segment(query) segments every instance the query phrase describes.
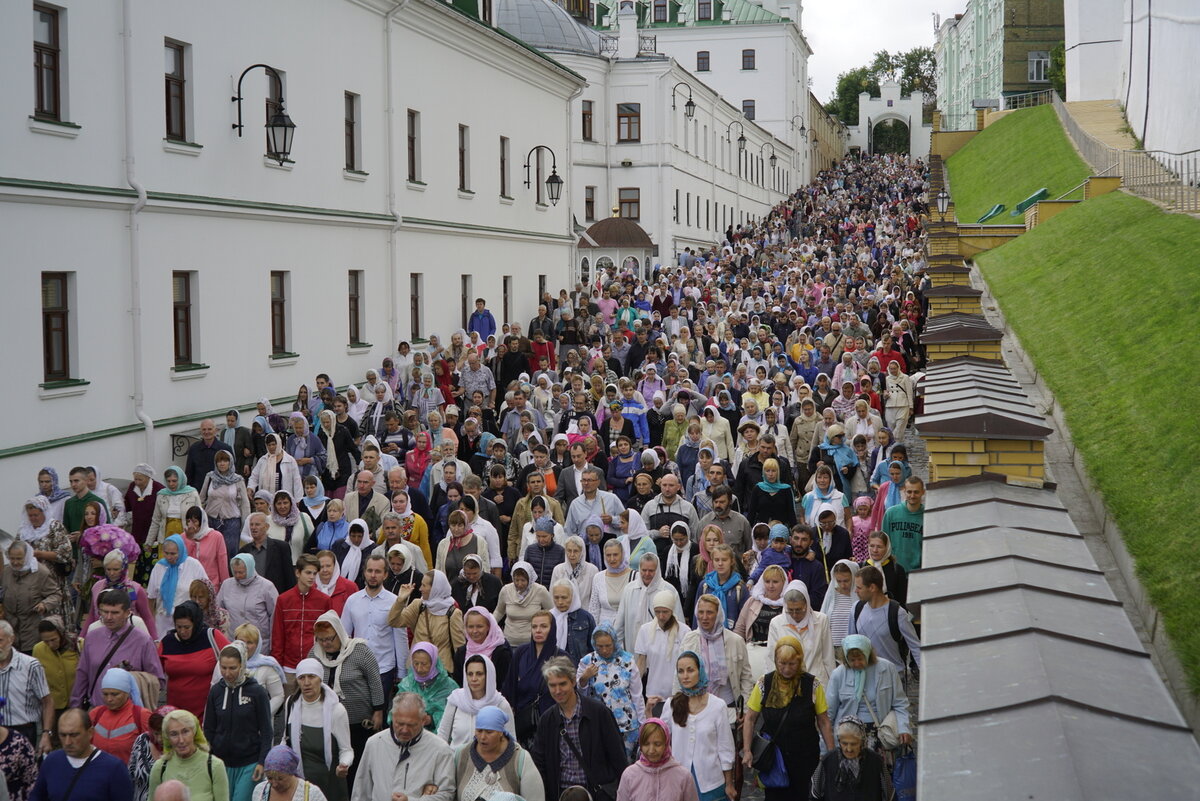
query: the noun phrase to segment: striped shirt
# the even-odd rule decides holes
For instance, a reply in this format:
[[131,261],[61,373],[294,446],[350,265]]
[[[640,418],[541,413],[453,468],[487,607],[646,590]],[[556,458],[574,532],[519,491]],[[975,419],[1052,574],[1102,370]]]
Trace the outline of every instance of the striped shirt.
[[36,658],[13,650],[10,662],[6,667],[0,669],[0,697],[7,699],[7,704],[0,711],[0,720],[6,726],[18,726],[41,722],[42,700],[50,694],[43,666]]

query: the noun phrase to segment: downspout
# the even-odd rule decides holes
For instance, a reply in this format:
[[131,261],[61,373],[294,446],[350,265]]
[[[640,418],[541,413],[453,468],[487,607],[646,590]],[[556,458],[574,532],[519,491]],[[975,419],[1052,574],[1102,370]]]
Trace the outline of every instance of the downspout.
[[[665,196],[665,187],[664,174],[668,168],[674,173],[674,155],[667,141],[667,117],[670,117],[670,132],[673,145],[675,115],[663,106],[657,116],[656,123],[659,130],[656,139],[659,165],[656,169],[657,177],[657,190],[659,198],[661,227],[658,234],[659,263],[665,267],[673,260],[675,253],[675,226],[668,211],[673,201]],[[670,76],[672,60],[668,61],[666,70],[657,76],[658,87],[653,97],[661,97],[661,90],[665,84],[664,79]],[[652,270],[643,265],[643,274],[648,276],[653,275]],[[667,154],[671,154],[671,166],[666,166]],[[684,136],[686,140],[686,117]]]
[[148,192],[136,179],[134,149],[133,86],[132,0],[122,0],[123,30],[124,150],[127,183],[138,194],[129,214],[129,267],[131,304],[130,308],[133,358],[133,402],[135,417],[143,424],[145,438],[142,459],[152,463],[154,422],[144,409],[143,333],[142,326],[140,246],[138,233],[137,216],[146,205]]
[[[407,4],[410,0],[398,0],[397,4],[384,16],[385,72],[385,152],[387,179],[387,198],[388,212],[394,219],[389,234],[388,286],[389,306],[389,334],[392,343],[399,342],[397,278],[398,260],[398,237],[402,219],[397,205],[394,147],[394,107],[392,81],[391,29],[393,19]],[[387,344],[388,349],[394,345]]]
[[[569,199],[574,191],[573,187],[568,187],[567,229],[569,238],[568,249],[568,262],[566,274],[566,286],[573,286],[576,266],[578,262],[578,252],[576,246],[578,239],[575,233],[574,224],[573,206]],[[573,104],[588,86],[586,82],[571,94],[566,105],[566,138],[564,168],[564,173],[569,177],[576,174],[573,168],[572,155],[573,131]],[[537,305],[543,303],[540,295],[537,299]]]

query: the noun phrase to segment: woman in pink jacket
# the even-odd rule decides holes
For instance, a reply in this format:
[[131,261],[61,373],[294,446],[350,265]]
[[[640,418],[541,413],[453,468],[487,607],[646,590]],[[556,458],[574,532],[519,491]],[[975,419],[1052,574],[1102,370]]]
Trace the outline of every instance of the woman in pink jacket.
[[621,778],[616,801],[699,801],[696,784],[689,772],[673,758],[670,746],[670,725],[658,718],[650,718],[642,724],[639,736],[640,759],[625,769]]

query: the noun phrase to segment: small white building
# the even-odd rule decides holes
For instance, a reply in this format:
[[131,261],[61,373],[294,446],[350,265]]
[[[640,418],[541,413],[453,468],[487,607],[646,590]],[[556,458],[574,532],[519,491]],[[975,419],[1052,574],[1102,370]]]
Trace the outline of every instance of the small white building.
[[930,151],[932,124],[922,123],[922,99],[920,95],[902,95],[899,83],[891,79],[881,85],[880,97],[873,97],[867,92],[860,93],[858,100],[859,125],[847,127],[850,135],[848,143],[850,149],[872,154],[875,128],[882,123],[897,120],[907,126],[909,137],[908,155],[913,158],[926,159]]
[[[245,410],[262,396],[288,400],[323,371],[339,386],[358,382],[404,339],[457,330],[478,296],[487,298],[497,320],[532,318],[540,290],[568,286],[576,242],[568,202],[551,204],[546,183],[556,153],[560,178],[570,160],[569,100],[584,88],[581,76],[491,25],[487,0],[293,0],[183,4],[136,0],[60,0],[0,7],[0,263],[6,287],[0,304],[10,405],[21,417],[0,440],[0,504],[10,522],[45,464],[61,470],[94,462],[119,477],[141,460],[162,468],[172,459],[168,435],[231,408]],[[282,108],[296,125],[288,158],[267,156],[264,123]],[[531,188],[523,186],[525,154],[541,144],[531,163]],[[241,136],[234,97],[242,74]]]

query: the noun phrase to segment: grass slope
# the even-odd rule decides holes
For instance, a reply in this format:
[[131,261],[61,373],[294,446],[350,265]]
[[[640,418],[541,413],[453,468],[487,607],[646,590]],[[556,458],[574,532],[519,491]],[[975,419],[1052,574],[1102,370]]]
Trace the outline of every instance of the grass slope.
[[1195,602],[1195,588],[1200,585],[1200,562],[1196,561],[1195,511],[1200,500],[1200,459],[1196,455],[1197,398],[1200,381],[1186,354],[1187,343],[1200,331],[1200,271],[1196,255],[1200,250],[1200,221],[1184,215],[1166,214],[1143,200],[1118,192],[1082,203],[1007,244],[978,258],[978,264],[1017,335],[1059,400],[1090,477],[1116,519],[1137,566],[1137,574],[1163,617],[1175,651],[1187,670],[1192,689],[1200,692],[1200,607]]
[[[1004,203],[1008,209],[989,223],[1020,222],[1021,218],[1010,218],[1009,213],[1018,203],[1043,187],[1048,187],[1052,200],[1080,183],[1092,172],[1077,154],[1063,131],[1052,106],[1045,105],[1012,112],[986,128],[947,161],[958,221],[972,224],[996,203]],[[1072,198],[1083,198],[1080,189]]]

